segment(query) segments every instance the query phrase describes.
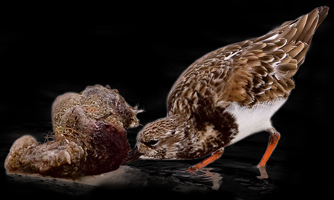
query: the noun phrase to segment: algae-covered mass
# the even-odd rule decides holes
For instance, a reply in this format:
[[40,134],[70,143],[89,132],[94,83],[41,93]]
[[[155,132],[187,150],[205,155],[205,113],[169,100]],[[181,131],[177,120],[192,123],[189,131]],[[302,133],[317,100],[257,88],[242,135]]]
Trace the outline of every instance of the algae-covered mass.
[[54,140],[40,145],[32,136],[28,135],[23,136],[14,142],[5,161],[5,167],[8,173],[37,173],[48,176],[70,178],[74,179],[84,175],[92,175],[106,172],[117,169],[120,165],[127,157],[130,147],[127,140],[126,129],[138,126],[139,122],[136,115],[140,110],[129,106],[117,90],[112,89],[108,86],[94,85],[96,86],[88,86],[85,90],[80,93],[66,93],[57,97],[52,106],[52,119],[54,136]]

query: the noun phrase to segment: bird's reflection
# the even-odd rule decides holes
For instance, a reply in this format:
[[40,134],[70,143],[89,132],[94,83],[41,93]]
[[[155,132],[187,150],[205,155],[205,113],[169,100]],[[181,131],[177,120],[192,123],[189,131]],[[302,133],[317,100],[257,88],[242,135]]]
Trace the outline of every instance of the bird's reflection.
[[210,171],[214,169],[215,168],[203,168],[202,170],[195,172],[187,172],[195,175],[196,175],[200,177],[209,181],[210,182],[212,182],[212,190],[219,190],[223,182],[222,180],[223,178],[220,173]]
[[[210,193],[215,194],[216,191],[228,193],[233,196],[243,197],[243,194],[259,195],[259,191],[263,195],[269,194],[276,188],[274,180],[269,178],[265,168],[259,169],[261,175],[257,177],[255,168],[245,167],[246,168],[226,167],[207,167],[198,171],[190,172],[185,170],[189,167],[188,163],[176,162],[162,162],[158,162],[154,165],[147,161],[134,166],[121,166],[117,170],[98,175],[90,176],[85,176],[77,180],[57,179],[50,177],[45,177],[38,175],[8,175],[10,180],[24,183],[28,182],[39,186],[40,187],[46,187],[42,185],[50,185],[51,190],[57,190],[64,192],[62,188],[71,188],[68,192],[74,192],[78,194],[88,194],[102,188],[103,191],[145,191],[153,189],[161,191],[166,191],[186,193],[202,193],[206,194]],[[231,187],[239,188],[231,191]],[[237,191],[243,191],[241,194]]]
[[[169,162],[161,162],[154,166],[156,166],[153,170],[148,166],[135,167],[133,166],[121,166],[118,170],[95,176],[86,176],[77,181],[85,184],[98,186],[103,185],[111,188],[116,186],[125,188],[130,187],[145,187],[156,186],[164,188],[167,184],[170,188],[173,184],[173,188],[181,188],[188,191],[193,189],[214,190],[220,190],[223,186],[223,177],[222,173],[219,173],[219,169],[207,167],[198,171],[190,172],[186,171],[188,164],[183,165],[179,163],[175,163],[171,166]],[[248,174],[247,179],[251,179],[247,182],[253,182],[257,184],[261,180],[265,181],[269,177],[265,167],[259,168],[260,177],[253,173],[253,178],[251,178],[252,173]],[[229,175],[226,175],[226,181],[231,182]],[[241,179],[244,180],[246,176]]]
[[268,179],[269,177],[269,176],[266,170],[266,166],[264,166],[259,168],[258,167],[260,174],[261,175],[256,177],[259,179]]
[[222,184],[223,177],[217,172],[212,172],[213,168],[204,168],[200,171],[192,172],[191,173],[186,171],[186,167],[181,167],[169,168],[163,166],[165,165],[159,165],[160,170],[153,172],[149,169],[142,169],[130,166],[121,166],[118,170],[103,174],[95,176],[86,176],[77,181],[89,185],[109,187],[112,188],[116,186],[124,188],[133,187],[149,187],[151,186],[164,188],[166,186],[170,187],[172,184],[173,190],[180,190],[179,187],[186,191],[197,190],[201,190],[205,191],[212,190],[219,190]]

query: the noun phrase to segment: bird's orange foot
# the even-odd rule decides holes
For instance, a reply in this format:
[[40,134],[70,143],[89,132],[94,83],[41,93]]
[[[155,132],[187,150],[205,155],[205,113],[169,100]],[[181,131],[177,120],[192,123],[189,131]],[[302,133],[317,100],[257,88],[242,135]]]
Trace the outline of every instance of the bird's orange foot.
[[186,171],[197,171],[203,168],[209,164],[213,162],[221,157],[224,151],[224,148],[220,148],[222,149],[219,149],[213,153],[210,157],[199,163],[188,168]]

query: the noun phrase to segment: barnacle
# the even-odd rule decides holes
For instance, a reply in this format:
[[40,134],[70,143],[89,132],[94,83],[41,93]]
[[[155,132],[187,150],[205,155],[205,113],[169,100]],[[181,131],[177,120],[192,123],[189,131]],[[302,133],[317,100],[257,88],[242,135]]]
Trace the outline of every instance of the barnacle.
[[140,122],[135,115],[141,111],[128,105],[118,91],[107,86],[94,85],[96,86],[88,86],[82,93],[66,93],[57,97],[52,106],[52,119],[54,136],[54,140],[40,145],[32,136],[26,135],[16,140],[12,146],[8,155],[5,161],[5,167],[8,172],[13,173],[37,173],[48,176],[70,178],[74,179],[84,175],[92,175],[106,172],[117,169],[126,158],[130,149],[126,134],[126,129],[138,126]]

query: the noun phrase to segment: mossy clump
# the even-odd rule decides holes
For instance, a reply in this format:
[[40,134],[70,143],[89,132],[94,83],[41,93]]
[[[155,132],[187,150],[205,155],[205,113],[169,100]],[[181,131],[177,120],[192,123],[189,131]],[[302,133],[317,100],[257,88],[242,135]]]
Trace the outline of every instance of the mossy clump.
[[117,169],[120,165],[127,157],[130,147],[127,140],[126,129],[140,125],[136,115],[140,111],[128,105],[118,91],[107,86],[94,85],[96,86],[88,86],[82,93],[66,93],[57,97],[52,106],[52,119],[54,135],[54,140],[40,145],[32,136],[27,135],[20,138],[15,141],[5,161],[5,168],[10,173],[37,173],[48,176],[70,178],[74,179],[84,175],[90,175],[99,174]]

